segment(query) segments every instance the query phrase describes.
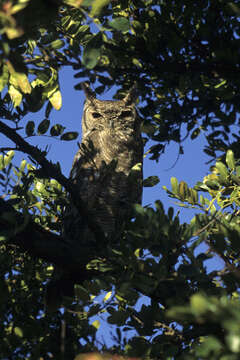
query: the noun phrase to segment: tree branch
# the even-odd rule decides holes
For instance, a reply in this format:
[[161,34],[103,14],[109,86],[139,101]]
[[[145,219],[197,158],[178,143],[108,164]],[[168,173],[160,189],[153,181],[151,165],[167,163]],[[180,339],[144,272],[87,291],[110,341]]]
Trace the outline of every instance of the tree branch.
[[71,200],[76,208],[78,209],[80,215],[81,215],[92,232],[94,233],[96,240],[105,240],[105,236],[102,230],[94,220],[87,212],[87,207],[84,201],[81,199],[78,186],[69,179],[64,176],[57,165],[46,159],[45,153],[36,147],[31,145],[27,142],[13,129],[0,121],[0,132],[4,134],[8,138],[16,144],[17,149],[27,154],[31,157],[40,165],[46,176],[53,178],[59,182],[69,193],[71,197]]
[[[68,272],[76,282],[81,282],[85,279],[91,278],[100,272],[93,270],[87,270],[86,265],[91,259],[90,251],[88,249],[88,257],[86,254],[87,249],[82,249],[82,253],[74,248],[73,244],[67,242],[60,236],[51,232],[46,230],[36,223],[29,216],[29,218],[25,226],[23,226],[25,220],[24,215],[15,210],[10,204],[1,198],[0,199],[0,214],[2,215],[0,218],[0,224],[1,232],[7,233],[8,243],[9,244],[18,246],[21,250],[26,251],[32,256],[37,258],[41,258],[46,261],[53,263],[63,270]],[[13,218],[14,222],[15,226],[13,226]],[[5,217],[4,214],[8,214]]]

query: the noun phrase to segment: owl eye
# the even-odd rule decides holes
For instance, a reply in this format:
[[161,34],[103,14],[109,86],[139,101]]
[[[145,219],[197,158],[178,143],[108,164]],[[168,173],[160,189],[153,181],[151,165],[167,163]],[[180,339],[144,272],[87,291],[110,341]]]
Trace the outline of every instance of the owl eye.
[[94,119],[99,118],[101,117],[101,114],[96,112],[93,112],[92,114],[93,118],[96,118]]
[[132,112],[128,110],[124,111],[121,112],[121,117],[128,117],[132,116]]

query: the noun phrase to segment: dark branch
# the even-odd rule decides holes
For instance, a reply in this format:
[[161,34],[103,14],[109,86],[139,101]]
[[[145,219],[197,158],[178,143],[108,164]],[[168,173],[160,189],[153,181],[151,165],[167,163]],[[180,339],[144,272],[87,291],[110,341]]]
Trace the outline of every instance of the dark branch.
[[67,191],[74,196],[72,187],[69,183],[69,181],[61,172],[57,166],[46,159],[45,154],[41,150],[36,147],[31,145],[24,140],[16,131],[16,130],[11,128],[5,124],[0,120],[0,132],[2,133],[11,140],[17,145],[17,149],[31,156],[42,168],[45,174],[50,177],[55,178],[60,184],[64,186]]
[[16,144],[17,149],[27,154],[38,163],[41,167],[45,175],[50,178],[53,178],[59,182],[69,193],[71,197],[72,202],[78,210],[80,215],[82,216],[88,226],[95,235],[96,240],[100,240],[104,241],[105,237],[103,232],[99,226],[97,225],[92,217],[88,215],[87,210],[86,212],[87,207],[83,200],[80,197],[78,186],[69,179],[64,176],[57,165],[47,160],[45,156],[45,153],[36,147],[31,145],[24,140],[16,131],[5,124],[0,120],[0,132],[4,134],[8,138]]
[[[28,252],[32,257],[41,258],[46,261],[53,263],[64,270],[72,276],[76,282],[81,282],[85,279],[91,278],[99,272],[86,269],[86,264],[91,260],[90,257],[80,253],[76,253],[73,244],[67,242],[60,236],[44,229],[32,220],[30,216],[25,226],[22,225],[25,223],[24,215],[18,212],[7,202],[0,197],[0,214],[7,214],[7,216],[0,216],[0,226],[1,232],[7,233],[7,243],[11,245],[16,245],[23,251]],[[12,218],[14,221],[15,225],[13,230]]]

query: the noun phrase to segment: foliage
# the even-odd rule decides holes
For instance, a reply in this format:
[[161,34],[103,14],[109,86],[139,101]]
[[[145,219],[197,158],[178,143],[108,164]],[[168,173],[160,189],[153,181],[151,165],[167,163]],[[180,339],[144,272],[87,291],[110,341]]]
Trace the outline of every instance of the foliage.
[[[0,183],[3,194],[0,199],[1,322],[0,331],[1,344],[0,349],[1,358],[56,359],[92,358],[108,358],[110,353],[117,353],[121,359],[132,357],[152,359],[212,359],[231,360],[238,359],[240,354],[239,335],[239,241],[240,235],[239,214],[240,190],[239,117],[238,113],[240,88],[239,65],[240,8],[237,0],[193,1],[122,0],[110,1],[88,0],[7,0],[1,2],[0,19],[1,34],[0,53],[0,134],[9,140],[9,146],[0,148]],[[203,132],[208,143],[204,150],[214,162],[208,175],[191,189],[184,180],[171,179],[172,190],[165,188],[170,197],[177,199],[179,206],[196,209],[196,214],[189,224],[181,224],[171,207],[166,212],[158,199],[153,207],[135,206],[135,219],[126,225],[120,245],[104,244],[104,235],[85,212],[85,207],[73,184],[62,173],[60,163],[54,164],[47,159],[48,149],[41,149],[28,143],[30,137],[47,136],[63,141],[77,139],[76,129],[68,129],[66,124],[53,124],[52,111],[61,109],[63,101],[59,81],[59,71],[64,65],[73,69],[76,79],[89,80],[99,95],[115,84],[119,87],[116,98],[123,97],[133,82],[137,83],[140,98],[139,113],[143,122],[142,128],[151,160],[157,160],[171,140],[178,143],[180,156],[184,151],[184,139],[188,137],[193,140]],[[69,202],[70,195],[83,220],[95,233],[95,245],[67,244],[61,234],[63,209]],[[104,319],[113,329],[112,348],[99,343],[96,337],[99,326],[103,327]],[[223,269],[207,271],[207,261],[215,257],[221,258]],[[154,174],[144,181],[144,186],[155,186],[159,180]],[[44,109],[44,119],[38,123],[34,118],[34,113]],[[15,151],[21,151],[22,159],[19,165],[15,158]],[[32,120],[26,120],[27,114],[32,114]],[[71,291],[75,284],[75,296]]]

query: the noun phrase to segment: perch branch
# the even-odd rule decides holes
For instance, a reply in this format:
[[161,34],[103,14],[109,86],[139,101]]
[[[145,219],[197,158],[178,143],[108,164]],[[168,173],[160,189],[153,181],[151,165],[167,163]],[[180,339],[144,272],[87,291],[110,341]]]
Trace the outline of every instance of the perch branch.
[[[76,257],[76,252],[73,246],[58,235],[46,230],[36,223],[29,217],[29,218],[25,226],[22,226],[25,220],[24,215],[15,210],[10,204],[1,198],[0,199],[0,224],[0,230],[8,234],[8,244],[18,246],[22,250],[28,252],[32,257],[41,258],[46,261],[50,262],[67,271],[71,274],[75,281],[80,283],[86,279],[92,278],[97,272],[93,270],[86,270],[86,263],[90,260],[86,256],[79,254]],[[13,226],[11,219],[14,219],[15,226]],[[5,218],[4,214],[8,214]]]

